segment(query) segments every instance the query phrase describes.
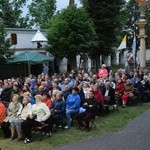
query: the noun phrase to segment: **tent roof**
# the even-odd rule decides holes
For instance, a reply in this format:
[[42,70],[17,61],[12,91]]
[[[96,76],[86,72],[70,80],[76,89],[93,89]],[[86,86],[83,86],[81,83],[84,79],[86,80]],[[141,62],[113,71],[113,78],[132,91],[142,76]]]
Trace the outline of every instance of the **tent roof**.
[[54,57],[52,56],[47,56],[43,54],[41,54],[37,52],[24,52],[16,55],[14,55],[7,59],[8,63],[27,63],[32,65],[36,64],[40,64],[44,62],[53,61]]
[[41,30],[38,30],[32,39],[31,42],[47,42],[48,41],[46,37],[39,31]]

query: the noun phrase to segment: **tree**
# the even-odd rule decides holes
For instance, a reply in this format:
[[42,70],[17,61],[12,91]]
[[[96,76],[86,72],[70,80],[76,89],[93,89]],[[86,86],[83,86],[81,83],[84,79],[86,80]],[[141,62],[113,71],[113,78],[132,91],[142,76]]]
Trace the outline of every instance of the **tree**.
[[0,1],[1,9],[1,18],[3,21],[6,27],[11,27],[9,28],[14,27],[15,27],[16,24],[15,19],[15,15],[13,14],[13,10],[11,5],[9,1],[10,0],[2,0]]
[[28,6],[29,10],[28,16],[31,16],[32,20],[31,18],[30,23],[33,25],[35,25],[39,27],[44,28],[45,25],[49,19],[53,16],[56,9],[56,0],[32,0],[32,3]]
[[93,24],[91,20],[85,10],[86,9],[80,8],[75,7],[77,6],[72,5],[65,9],[63,10],[51,19],[48,24],[48,43],[49,45],[47,49],[50,52],[59,60],[63,58],[63,57],[67,57],[72,70],[73,69],[76,69],[76,55],[83,53],[88,53],[92,48],[96,47],[97,43],[97,36],[93,27]]
[[[134,31],[136,34],[136,38],[138,39],[139,30],[137,26],[134,24],[140,19],[140,15],[138,3],[137,4],[134,0],[130,0],[127,4],[125,8],[126,15],[126,19],[124,20],[126,20],[124,29],[126,29],[130,30],[131,33],[130,34],[132,33],[132,35],[129,35],[128,33],[128,44],[127,44],[129,49],[131,49],[132,48],[133,36]],[[148,22],[148,25],[146,27],[146,33],[148,36],[147,40],[146,41],[146,45],[148,49],[150,46],[150,25],[149,27],[150,23],[150,8],[148,7],[146,8],[145,6],[145,18]],[[139,47],[139,42],[137,39],[138,43],[137,41],[137,47]]]
[[85,8],[89,14],[93,21],[96,29],[96,33],[97,33],[99,39],[98,48],[93,50],[93,51],[91,54],[91,55],[95,60],[96,58],[96,69],[98,69],[100,64],[100,55],[108,55],[112,53],[112,48],[117,45],[116,44],[117,39],[116,32],[117,28],[120,28],[121,26],[120,16],[123,6],[123,4],[126,2],[123,0],[82,0],[82,2]]
[[75,0],[69,0],[69,5],[74,5],[75,4]]
[[31,26],[28,23],[29,18],[27,17],[22,17],[22,7],[26,4],[26,0],[0,0],[0,18],[3,20],[5,27],[10,28],[26,28]]
[[3,25],[2,20],[0,20],[0,58],[2,58],[6,56],[6,57],[12,55],[14,53],[12,49],[10,49],[11,43],[10,44],[10,39],[6,39],[6,34],[4,28],[4,23]]

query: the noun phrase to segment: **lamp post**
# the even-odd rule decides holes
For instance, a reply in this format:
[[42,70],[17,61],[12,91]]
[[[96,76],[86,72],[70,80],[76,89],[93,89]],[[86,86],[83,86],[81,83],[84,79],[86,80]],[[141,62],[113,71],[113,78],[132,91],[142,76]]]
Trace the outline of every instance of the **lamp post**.
[[140,9],[139,7],[140,15],[140,19],[135,23],[139,28],[139,34],[138,38],[140,39],[140,68],[145,68],[146,66],[146,40],[145,40],[147,36],[145,32],[145,27],[147,23],[147,20],[145,18],[145,11],[147,6],[150,6],[150,2],[148,2],[144,0],[135,0],[139,5]]

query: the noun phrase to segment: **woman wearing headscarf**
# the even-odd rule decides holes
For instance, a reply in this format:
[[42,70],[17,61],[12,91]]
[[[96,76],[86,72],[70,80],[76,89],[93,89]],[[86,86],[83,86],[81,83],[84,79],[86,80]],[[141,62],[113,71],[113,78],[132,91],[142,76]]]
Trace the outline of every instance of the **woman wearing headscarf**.
[[22,140],[23,135],[22,137],[21,123],[25,120],[26,120],[29,114],[30,114],[31,108],[31,103],[29,103],[30,99],[30,98],[26,96],[26,97],[23,98],[23,100],[22,105],[17,114],[17,118],[11,121],[11,140],[15,139],[16,131],[18,135],[17,141],[18,139],[18,141]]

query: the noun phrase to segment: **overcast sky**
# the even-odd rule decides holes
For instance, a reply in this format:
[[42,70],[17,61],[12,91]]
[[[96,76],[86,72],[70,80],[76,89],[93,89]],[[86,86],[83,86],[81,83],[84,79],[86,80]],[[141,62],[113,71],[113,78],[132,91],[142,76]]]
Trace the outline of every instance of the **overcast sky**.
[[[69,4],[69,0],[55,0],[58,2],[56,4],[57,10],[60,10],[68,6]],[[27,11],[28,11],[27,7],[24,7],[23,10],[24,11],[23,16],[26,15]],[[77,6],[80,6],[80,0],[75,0],[75,4],[77,4]],[[28,4],[30,4],[32,0],[28,0]],[[130,0],[125,0],[128,1]]]
[[[69,0],[55,0],[57,1],[56,4],[57,10],[60,10],[68,6],[69,4]],[[23,16],[25,16],[26,15],[28,11],[27,7],[23,7]],[[75,3],[78,5],[76,6],[80,6],[80,1],[79,0],[75,0]],[[31,3],[32,0],[28,0],[27,3],[27,5]]]
[[[57,5],[56,3],[57,7],[57,10],[59,10],[68,6],[69,4],[69,0],[57,0]],[[75,2],[78,6],[80,4],[79,0],[75,0]]]

